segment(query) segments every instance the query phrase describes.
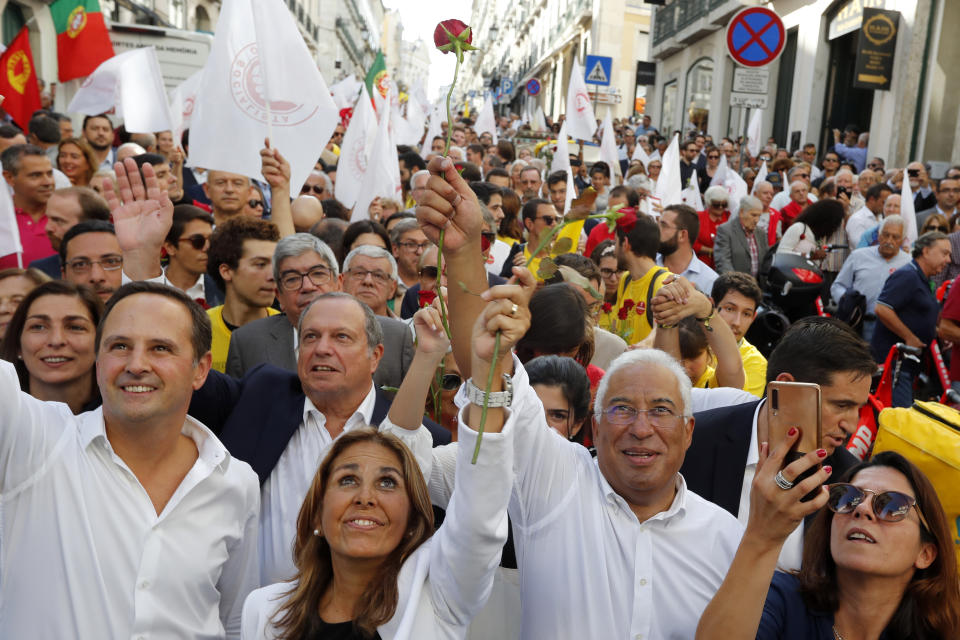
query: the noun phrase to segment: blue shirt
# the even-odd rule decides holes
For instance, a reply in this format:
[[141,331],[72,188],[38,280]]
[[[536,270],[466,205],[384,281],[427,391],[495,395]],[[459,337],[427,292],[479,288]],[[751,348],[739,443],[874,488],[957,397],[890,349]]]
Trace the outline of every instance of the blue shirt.
[[866,164],[867,154],[867,147],[849,146],[842,143],[838,143],[834,145],[834,151],[846,161],[854,164],[857,173],[861,172],[864,168]]
[[[922,342],[929,344],[935,338],[937,321],[940,309],[931,287],[930,280],[922,271],[915,259],[888,276],[876,304],[892,308],[899,318]],[[890,349],[895,343],[900,342],[901,338],[888,329],[882,322],[878,322],[871,341],[871,346],[875,359],[880,363],[884,362]]]
[[776,571],[771,581],[756,638],[760,640],[833,640],[833,614],[812,613],[803,601],[799,591],[799,581],[794,575]]

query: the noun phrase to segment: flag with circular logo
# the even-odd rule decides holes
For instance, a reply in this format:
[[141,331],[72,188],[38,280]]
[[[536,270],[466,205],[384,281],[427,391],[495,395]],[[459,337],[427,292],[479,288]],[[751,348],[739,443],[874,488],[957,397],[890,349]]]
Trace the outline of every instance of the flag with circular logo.
[[0,57],[0,95],[4,95],[3,108],[25,132],[33,111],[42,108],[36,70],[31,53],[28,28],[24,27]]
[[102,63],[115,55],[103,17],[98,0],[58,0],[50,5],[50,10],[57,36],[58,77],[61,82],[89,75]]

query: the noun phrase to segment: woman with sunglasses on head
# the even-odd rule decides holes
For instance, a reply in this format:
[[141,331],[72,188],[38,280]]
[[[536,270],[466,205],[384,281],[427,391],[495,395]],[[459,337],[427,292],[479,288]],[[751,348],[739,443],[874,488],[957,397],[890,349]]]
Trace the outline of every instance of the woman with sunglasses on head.
[[[956,553],[943,509],[929,480],[917,467],[896,452],[884,452],[853,468],[836,484],[821,486],[830,476],[829,466],[798,482],[799,475],[819,463],[817,450],[779,470],[789,448],[800,436],[796,428],[769,456],[767,443],[761,443],[760,461],[752,484],[750,516],[743,539],[726,578],[700,620],[696,640],[780,639],[787,640],[951,640],[960,637],[960,597]],[[775,571],[778,554],[787,536],[803,519],[818,512],[806,533],[801,571],[789,574]],[[811,491],[816,497],[802,501]]]
[[35,288],[26,295],[12,318],[0,347],[0,357],[14,364],[20,380],[21,388],[40,400],[66,403],[75,415],[96,408],[100,403],[100,396],[95,377],[96,349],[95,345],[96,329],[103,312],[103,303],[91,289],[63,281],[49,281]]

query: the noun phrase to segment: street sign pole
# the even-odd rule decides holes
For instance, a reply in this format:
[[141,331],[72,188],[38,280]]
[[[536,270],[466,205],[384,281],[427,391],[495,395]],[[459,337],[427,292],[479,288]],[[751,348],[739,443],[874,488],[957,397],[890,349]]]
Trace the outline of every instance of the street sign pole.
[[738,164],[738,172],[742,177],[744,166],[743,162],[744,158],[744,151],[747,144],[747,140],[749,125],[750,107],[745,107],[744,129],[744,133],[740,143],[740,150]]

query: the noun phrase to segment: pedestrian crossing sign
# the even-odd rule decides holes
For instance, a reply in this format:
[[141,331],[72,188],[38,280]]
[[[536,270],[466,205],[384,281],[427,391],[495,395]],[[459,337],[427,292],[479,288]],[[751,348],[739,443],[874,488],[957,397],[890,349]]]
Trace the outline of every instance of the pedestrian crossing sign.
[[608,86],[611,84],[612,67],[612,57],[588,55],[585,61],[585,83],[597,85]]

